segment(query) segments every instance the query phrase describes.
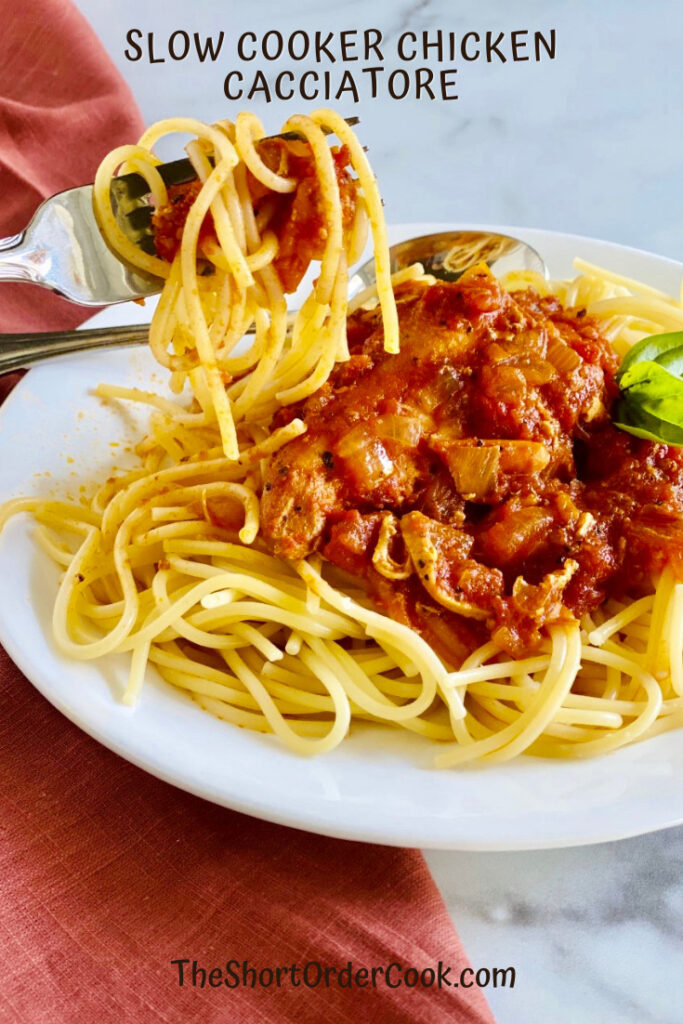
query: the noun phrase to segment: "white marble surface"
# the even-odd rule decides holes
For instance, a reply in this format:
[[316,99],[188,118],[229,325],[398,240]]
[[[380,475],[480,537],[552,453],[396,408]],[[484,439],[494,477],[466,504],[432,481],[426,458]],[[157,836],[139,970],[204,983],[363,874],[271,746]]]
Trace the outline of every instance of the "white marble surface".
[[[493,64],[457,62],[459,100],[451,102],[371,101],[341,103],[345,112],[359,113],[384,194],[388,217],[396,221],[452,219],[543,227],[602,237],[683,258],[683,207],[679,200],[683,169],[683,138],[679,129],[683,74],[683,17],[678,0],[518,0],[480,0],[476,4],[459,0],[337,0],[333,5],[317,0],[239,0],[166,0],[163,6],[154,0],[76,0],[99,33],[132,88],[147,120],[184,112],[208,119],[229,115],[241,106],[224,100],[222,86],[225,74],[235,66],[235,41],[243,31],[339,30],[378,27],[386,40],[386,67],[398,66],[388,55],[401,31],[472,31],[556,28],[558,53],[554,62]],[[225,44],[217,62],[131,63],[123,57],[129,27],[155,33],[158,50],[175,28],[203,34],[225,30]],[[277,127],[292,105],[253,103],[269,127]],[[263,67],[281,71],[291,60]]]
[[[255,0],[251,4],[235,0],[167,0],[163,7],[154,0],[77,0],[131,86],[147,120],[180,113],[211,119],[236,112],[222,95],[222,79],[233,66],[234,40],[244,31],[380,28],[390,47],[401,30],[557,29],[557,57],[555,62],[496,65],[455,63],[460,69],[457,102],[344,102],[344,112],[360,114],[390,219],[522,224],[603,237],[683,259],[683,133],[679,130],[683,91],[683,10],[677,0],[571,0],[481,0],[476,5],[459,0],[339,0],[332,6],[319,0]],[[475,965],[516,966],[515,990],[489,990],[488,996],[501,1024],[678,1024],[683,1018],[683,829],[597,847],[515,854],[428,853],[428,860]],[[130,63],[123,58],[126,30],[136,27],[162,41],[173,31],[226,32],[226,53],[215,63]],[[256,104],[267,126],[275,129],[291,106]]]
[[564,850],[487,854],[428,851],[426,857],[475,966],[514,966],[517,973],[515,989],[486,989],[486,994],[500,1024],[664,1024],[679,1024],[683,1017],[683,828],[618,842]]

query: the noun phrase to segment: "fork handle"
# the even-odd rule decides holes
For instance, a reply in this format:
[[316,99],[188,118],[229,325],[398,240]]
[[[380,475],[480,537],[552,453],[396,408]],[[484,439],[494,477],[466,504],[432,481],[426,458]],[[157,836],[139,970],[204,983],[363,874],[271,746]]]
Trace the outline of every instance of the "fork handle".
[[24,244],[25,232],[21,232],[15,235],[0,239],[0,282],[26,282],[45,286],[45,261],[50,258],[40,250],[29,250]]
[[[105,347],[139,345],[148,343],[149,324],[140,325],[59,332],[46,332],[35,334],[0,334],[0,373],[27,367],[49,357]],[[2,271],[0,262],[0,276]]]

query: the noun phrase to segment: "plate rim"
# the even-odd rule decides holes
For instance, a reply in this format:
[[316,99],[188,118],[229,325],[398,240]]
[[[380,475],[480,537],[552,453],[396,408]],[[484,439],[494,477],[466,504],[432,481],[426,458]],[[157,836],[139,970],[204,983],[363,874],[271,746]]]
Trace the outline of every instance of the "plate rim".
[[[546,849],[585,845],[614,840],[673,827],[683,823],[683,804],[668,818],[653,800],[649,814],[643,813],[635,827],[629,815],[622,811],[622,827],[607,814],[599,825],[578,835],[571,835],[560,827],[555,834],[514,834],[515,830],[496,838],[458,835],[458,817],[413,819],[400,824],[395,820],[392,825],[381,816],[374,821],[366,815],[358,825],[346,820],[334,822],[340,804],[326,803],[329,814],[307,813],[306,809],[279,808],[271,802],[225,790],[225,784],[219,792],[209,781],[200,785],[176,771],[134,751],[110,735],[104,734],[73,707],[56,695],[30,650],[25,649],[0,618],[0,641],[10,657],[37,690],[76,726],[119,756],[165,782],[222,806],[281,825],[344,839],[399,846],[420,846],[424,848],[487,851]],[[464,223],[455,226],[468,230],[474,228],[555,238],[561,244],[588,243],[650,259],[683,272],[683,262],[648,251],[600,239],[558,231],[508,225],[476,225]],[[390,226],[391,234],[444,229],[443,222],[407,222]],[[0,408],[0,427],[21,398],[28,377],[19,382]],[[97,360],[102,353],[94,351],[58,357],[50,363],[87,359]],[[101,312],[85,321],[82,328],[103,318]],[[144,319],[149,310],[141,310]]]

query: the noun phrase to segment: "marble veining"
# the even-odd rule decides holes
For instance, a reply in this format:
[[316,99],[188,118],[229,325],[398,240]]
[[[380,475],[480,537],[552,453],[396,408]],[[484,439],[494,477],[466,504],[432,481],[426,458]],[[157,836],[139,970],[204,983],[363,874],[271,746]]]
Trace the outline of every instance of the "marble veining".
[[683,955],[683,828],[622,841],[563,850],[492,854],[427,852],[427,859],[475,965],[515,966],[518,976],[514,990],[488,990],[487,995],[502,1024],[524,1024],[535,1019],[554,1024],[680,1024],[683,989],[681,962]]
[[[116,5],[104,5],[98,0],[79,0],[79,6],[97,29],[134,92],[148,121],[179,112],[211,119],[235,112],[222,93],[223,76],[234,66],[234,41],[243,31],[339,30],[374,27],[382,30],[387,70],[399,66],[394,46],[401,31],[499,31],[556,29],[556,60],[512,64],[458,61],[458,101],[363,101],[349,112],[359,113],[383,189],[388,214],[394,221],[451,219],[472,222],[522,224],[602,237],[683,258],[683,209],[676,199],[683,174],[683,148],[676,120],[683,76],[679,57],[683,35],[683,20],[677,0],[655,0],[645,6],[618,0],[559,2],[487,0],[476,5],[448,0],[378,1],[369,8],[363,0],[342,0],[331,7],[316,0],[294,0],[285,6],[273,0],[248,5],[215,0],[189,5],[182,0],[169,0],[162,12],[151,0],[119,0]],[[226,34],[226,44],[217,62],[150,64],[143,60],[133,63],[124,59],[126,29],[134,26],[164,42],[172,29]],[[270,127],[278,124],[290,105],[259,100],[252,104]],[[289,62],[262,65],[270,79]]]

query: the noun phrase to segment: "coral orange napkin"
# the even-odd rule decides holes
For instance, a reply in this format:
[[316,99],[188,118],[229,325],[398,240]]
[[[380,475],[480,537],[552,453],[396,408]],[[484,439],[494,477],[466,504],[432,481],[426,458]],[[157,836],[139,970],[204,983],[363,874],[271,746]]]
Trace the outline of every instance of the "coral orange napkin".
[[[0,983],[0,1020],[9,1024],[82,1024],[181,1022],[406,1022],[484,1024],[493,1020],[477,988],[388,987],[379,979],[378,987],[306,986],[301,979],[306,964],[366,970],[391,965],[449,970],[451,981],[469,963],[420,853],[327,839],[264,823],[214,806],[152,778],[92,741],[49,706],[0,650]],[[98,161],[109,148],[136,135],[141,123],[131,96],[84,19],[64,0],[6,0],[0,44],[0,234],[19,231],[43,196],[91,180]],[[86,312],[30,286],[1,285],[0,330],[60,329],[80,322]],[[211,985],[209,971],[218,968],[224,983],[232,960],[231,975],[247,985]],[[0,381],[0,402],[17,379],[15,374]],[[277,988],[275,970],[289,967]],[[316,966],[308,969],[308,981],[318,978]],[[192,985],[192,961],[199,967]]]
[[[131,93],[85,19],[66,0],[3,0],[0,39],[0,236],[10,236],[22,230],[43,198],[59,191],[92,182],[98,164],[111,148],[137,138],[144,127]],[[0,331],[68,330],[92,314],[34,286],[0,284]]]

